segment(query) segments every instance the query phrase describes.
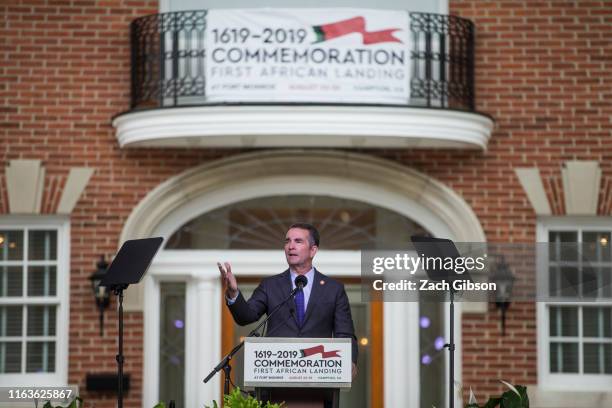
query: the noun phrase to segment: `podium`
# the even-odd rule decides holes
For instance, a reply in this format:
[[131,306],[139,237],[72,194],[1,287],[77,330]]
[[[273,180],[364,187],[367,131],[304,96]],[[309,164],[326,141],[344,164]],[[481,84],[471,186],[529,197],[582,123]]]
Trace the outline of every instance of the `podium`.
[[255,388],[257,398],[263,401],[285,402],[287,408],[338,408],[340,389],[350,389],[352,377],[351,338],[293,338],[247,337],[244,344],[244,386],[249,389]]

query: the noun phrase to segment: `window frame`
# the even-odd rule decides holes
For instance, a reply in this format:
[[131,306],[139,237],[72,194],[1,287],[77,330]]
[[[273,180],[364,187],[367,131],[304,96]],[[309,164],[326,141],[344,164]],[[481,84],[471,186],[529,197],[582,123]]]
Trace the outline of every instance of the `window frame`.
[[[538,384],[541,389],[549,390],[609,391],[612,387],[612,374],[558,373],[550,373],[550,337],[549,306],[575,306],[594,305],[594,302],[572,302],[562,301],[560,302],[537,302],[536,308],[537,328]],[[536,231],[536,242],[541,243],[547,243],[549,232],[554,231],[577,231],[581,237],[583,231],[607,231],[612,232],[612,217],[579,216],[571,217],[542,217],[538,219]],[[547,267],[547,261],[538,250],[537,266],[540,271]],[[541,278],[547,274],[539,273],[538,286],[543,284],[548,287],[547,279]],[[583,351],[579,350],[579,370],[583,370]],[[583,346],[581,324],[579,324],[579,333],[578,340],[579,348]],[[612,300],[608,302],[596,302],[600,306],[612,306]],[[582,316],[582,308],[579,308],[579,316]]]
[[[57,308],[57,315],[55,340],[56,344],[55,357],[55,371],[51,373],[0,373],[0,383],[13,386],[66,386],[68,382],[69,323],[70,265],[70,217],[56,216],[0,216],[0,230],[26,230],[49,229],[57,231],[57,244],[56,293],[55,297],[45,297],[41,302],[38,298],[35,302],[23,302],[24,296],[15,299],[7,298],[0,300],[1,304],[25,305],[30,304],[55,304]],[[55,303],[48,302],[49,299],[53,299]],[[22,337],[27,337],[27,333],[23,333]],[[24,242],[28,235],[24,234]],[[24,348],[23,353],[28,352]]]

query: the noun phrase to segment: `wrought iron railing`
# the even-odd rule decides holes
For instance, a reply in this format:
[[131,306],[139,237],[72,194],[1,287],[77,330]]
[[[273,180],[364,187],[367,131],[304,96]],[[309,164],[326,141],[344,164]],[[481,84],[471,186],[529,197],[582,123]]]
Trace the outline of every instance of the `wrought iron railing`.
[[[207,101],[205,90],[205,72],[204,67],[206,56],[204,42],[207,10],[172,12],[146,16],[134,20],[131,25],[132,90],[131,97],[131,109],[138,109],[217,104]],[[411,12],[409,18],[412,38],[410,88],[410,97],[403,106],[467,110],[474,111],[474,27],[471,21],[456,16],[427,13]]]

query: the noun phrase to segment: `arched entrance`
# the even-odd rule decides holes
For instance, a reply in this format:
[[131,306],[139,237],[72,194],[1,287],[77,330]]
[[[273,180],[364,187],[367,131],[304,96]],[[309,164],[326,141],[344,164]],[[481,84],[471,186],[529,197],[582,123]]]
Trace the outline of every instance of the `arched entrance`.
[[[229,205],[259,198],[308,195],[349,200],[375,208],[385,209],[417,222],[433,234],[463,241],[484,241],[484,235],[477,219],[467,204],[453,191],[425,175],[389,162],[363,155],[324,151],[273,151],[241,155],[195,168],[169,180],[150,193],[133,212],[125,226],[122,239],[160,234],[168,238],[191,220]],[[222,331],[221,291],[215,262],[229,255],[218,249],[199,250],[192,249],[185,251],[165,250],[159,255],[145,282],[127,295],[132,310],[145,310],[145,344],[144,407],[152,404],[159,384],[160,286],[163,282],[185,282],[185,352],[188,357],[184,369],[185,377],[191,380],[185,384],[186,405],[209,403],[214,398],[218,398],[219,376],[211,386],[201,384],[201,380],[221,356],[221,336],[213,335]],[[386,406],[419,406],[418,389],[407,386],[419,376],[419,352],[411,353],[406,344],[419,344],[418,332],[410,325],[419,320],[418,304],[390,303],[384,305],[384,321],[393,322],[384,326],[384,399]],[[284,269],[281,250],[252,252],[244,249],[232,254],[232,261],[243,276],[262,276],[262,271],[272,274]],[[337,265],[335,277],[358,277],[358,264],[351,265],[349,253],[344,262]],[[339,257],[335,254],[326,259],[322,256],[318,262],[338,262]],[[201,345],[202,338],[207,340],[205,347]]]

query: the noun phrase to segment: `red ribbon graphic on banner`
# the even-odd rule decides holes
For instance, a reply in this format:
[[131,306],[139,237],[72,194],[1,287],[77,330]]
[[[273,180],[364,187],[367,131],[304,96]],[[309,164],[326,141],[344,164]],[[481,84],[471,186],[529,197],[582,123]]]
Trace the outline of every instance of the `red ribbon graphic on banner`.
[[402,43],[402,41],[392,35],[396,31],[402,31],[398,28],[388,29],[379,31],[369,32],[365,30],[365,18],[360,16],[349,19],[319,26],[312,26],[317,36],[315,43],[322,42],[353,33],[360,33],[362,36],[362,43],[366,45],[387,42],[397,42]]
[[337,354],[340,350],[326,351],[325,352],[324,347],[323,345],[320,345],[306,349],[302,349],[300,350],[302,355],[301,356],[302,358],[321,353],[322,357],[322,358],[341,357],[341,356]]

